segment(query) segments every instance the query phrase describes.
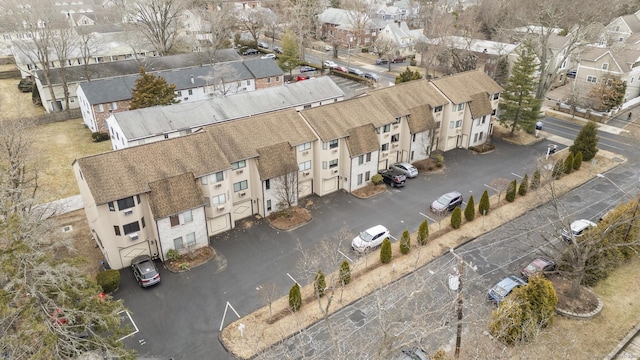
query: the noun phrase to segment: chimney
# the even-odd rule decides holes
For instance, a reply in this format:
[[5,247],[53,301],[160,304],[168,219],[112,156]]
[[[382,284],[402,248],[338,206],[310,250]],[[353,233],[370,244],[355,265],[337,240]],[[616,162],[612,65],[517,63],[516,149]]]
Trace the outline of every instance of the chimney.
[[191,75],[191,79],[190,79],[192,84],[194,84],[194,77],[195,76]]

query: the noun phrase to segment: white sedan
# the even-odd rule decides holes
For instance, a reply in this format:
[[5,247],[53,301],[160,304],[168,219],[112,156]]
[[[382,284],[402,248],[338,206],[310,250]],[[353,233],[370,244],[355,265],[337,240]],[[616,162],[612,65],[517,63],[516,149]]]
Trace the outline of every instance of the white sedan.
[[324,62],[324,66],[332,69],[337,67],[338,65],[333,61],[329,60],[325,60]]
[[352,241],[352,249],[358,252],[365,252],[376,247],[380,246],[384,240],[390,236],[389,232],[387,228],[381,225],[377,225],[362,232],[356,237]]
[[271,53],[267,53],[269,54],[266,54],[262,56],[261,55],[261,59],[276,59],[276,58],[275,54]]

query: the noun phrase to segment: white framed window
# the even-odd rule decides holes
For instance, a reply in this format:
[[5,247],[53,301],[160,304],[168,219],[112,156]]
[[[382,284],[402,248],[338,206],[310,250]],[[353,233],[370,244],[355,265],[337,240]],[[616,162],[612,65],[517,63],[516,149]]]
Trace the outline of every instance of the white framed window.
[[501,94],[497,93],[493,95],[493,100],[498,100],[500,95]]
[[188,90],[188,95],[193,95],[193,90],[191,89]]
[[311,147],[311,142],[306,143],[302,144],[301,144],[297,147],[299,152],[302,152],[310,149]]
[[232,168],[232,170],[235,170],[246,167],[246,162],[245,160],[241,160],[241,161],[234,162],[231,164]]
[[383,151],[387,151],[389,148],[389,143],[384,143],[386,144],[382,144],[381,149]]
[[364,162],[364,155],[359,155],[358,160],[358,165],[362,165]]
[[104,108],[103,104],[98,104],[98,112],[104,112]]
[[592,83],[597,83],[597,77],[590,75],[588,75],[586,81]]
[[462,125],[462,120],[457,120],[455,126],[456,124],[456,128],[460,128]]
[[443,106],[436,106],[434,109],[434,111],[435,113],[442,112],[443,108]]
[[388,125],[384,125],[383,130],[383,131],[381,132],[386,133],[390,132],[391,126],[390,124],[386,124]]
[[178,237],[178,238],[173,239],[174,244],[174,248],[177,250],[182,249],[184,246],[183,242],[183,238],[182,237]]
[[454,129],[455,125],[455,122],[454,121],[450,121],[449,126],[450,129]]
[[332,149],[337,148],[339,144],[339,141],[336,139],[329,142],[329,148]]
[[603,63],[602,66],[602,70],[608,70],[609,68],[609,64],[607,63]]
[[193,221],[193,217],[192,210],[189,210],[183,213],[184,223],[191,222]]
[[327,163],[326,161],[322,161],[322,169],[327,169]]
[[338,159],[334,159],[334,160],[329,161],[329,168],[333,168],[338,166]]
[[266,201],[266,203],[267,211],[271,211],[272,209],[271,201],[270,199]]
[[213,174],[209,175],[209,182],[212,184],[223,181],[224,179],[224,173],[221,171]]
[[391,142],[394,143],[399,141],[399,134],[395,134],[391,136]]
[[213,206],[221,205],[226,203],[226,194],[219,194],[221,195],[211,197],[211,201]]
[[234,192],[239,192],[239,191],[247,189],[248,185],[248,184],[247,180],[244,180],[233,184],[234,190]]
[[311,168],[311,162],[310,160],[308,161],[304,161],[306,162],[299,163],[299,171],[303,171],[308,170]]
[[357,177],[357,185],[358,185],[362,184],[363,180],[363,174],[358,174]]
[[191,245],[196,243],[196,239],[195,232],[194,232],[187,234],[186,237],[187,246]]
[[207,185],[208,183],[208,178],[207,176],[203,176],[201,179],[201,184],[203,185]]
[[465,104],[463,103],[464,104],[459,104],[458,107],[458,111],[460,111],[464,110],[464,108]]

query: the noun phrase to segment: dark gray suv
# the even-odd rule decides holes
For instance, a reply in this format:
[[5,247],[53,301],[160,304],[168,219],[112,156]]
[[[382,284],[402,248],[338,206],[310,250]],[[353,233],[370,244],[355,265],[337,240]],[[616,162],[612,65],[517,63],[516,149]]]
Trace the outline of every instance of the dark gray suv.
[[463,202],[463,198],[461,194],[457,191],[453,191],[445,194],[440,197],[431,204],[430,208],[432,212],[437,213],[442,213],[448,211],[452,211],[455,207],[460,206]]

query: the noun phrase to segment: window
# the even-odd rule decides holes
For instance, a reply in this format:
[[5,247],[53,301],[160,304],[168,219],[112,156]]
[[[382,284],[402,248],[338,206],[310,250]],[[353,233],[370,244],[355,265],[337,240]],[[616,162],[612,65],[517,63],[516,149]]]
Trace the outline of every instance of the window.
[[400,124],[401,122],[401,117],[397,117],[395,120],[394,124]]
[[191,210],[189,210],[183,213],[184,223],[185,221],[185,223],[194,221],[193,220],[193,215]]
[[145,228],[146,226],[145,220],[143,216],[141,219],[142,228]]
[[109,202],[108,205],[110,211],[115,211],[115,207],[113,202]]
[[123,225],[123,230],[125,235],[127,235],[133,233],[134,233],[140,230],[140,226],[138,222],[139,221],[136,221],[131,223]]
[[210,183],[215,183],[220,182],[224,180],[224,173],[221,171],[210,175],[209,178]]
[[364,155],[359,155],[358,160],[358,165],[362,165],[364,162]]
[[267,211],[271,211],[272,209],[271,201],[269,198],[266,203]]
[[299,163],[299,171],[303,171],[308,170],[311,168],[311,162],[310,160],[308,161],[304,161],[306,162]]
[[370,179],[370,171],[366,171],[368,172],[365,172],[365,181],[369,181]]
[[279,76],[276,76],[275,79],[276,82],[279,82],[280,81]]
[[460,111],[464,110],[464,105],[466,104],[459,104],[458,107],[458,111]]
[[329,142],[329,148],[332,149],[337,148],[339,143],[338,142],[337,138],[336,140],[333,140]]
[[387,151],[389,148],[389,143],[384,143],[386,144],[382,144],[381,149],[383,151]]
[[207,185],[208,183],[207,177],[205,176],[201,178],[201,184],[203,185]]
[[443,108],[443,106],[436,106],[434,109],[434,111],[435,113],[442,112]]
[[479,137],[479,141],[482,141],[483,139],[483,132],[480,132]]
[[305,104],[303,107],[303,109],[308,109],[312,107],[311,104]]
[[115,235],[118,236],[122,235],[121,234],[120,229],[120,227],[116,225],[117,226],[114,226]]
[[462,120],[457,120],[456,123],[456,128],[460,128],[462,125]]
[[246,167],[246,161],[244,160],[240,160],[242,161],[235,162],[231,164],[233,170],[235,170]]
[[618,32],[620,31],[620,26],[615,26],[615,30],[613,31]]
[[247,189],[248,185],[248,184],[246,180],[244,180],[233,184],[234,190],[234,192],[236,192]]
[[178,237],[178,238],[173,239],[174,244],[174,248],[179,250],[183,248],[183,241],[182,237]]
[[193,90],[191,89],[188,90],[188,95],[193,95]]
[[311,147],[311,143],[309,142],[307,143],[302,144],[297,147],[299,152],[306,151],[304,150],[309,150]]
[[450,121],[449,126],[450,129],[453,129],[455,127],[455,123],[454,121]]
[[357,185],[358,185],[362,184],[363,180],[363,174],[358,174],[357,177]]
[[399,134],[395,134],[391,136],[391,141],[392,143],[400,141],[399,140]]
[[478,134],[477,132],[474,136],[474,141],[472,142],[476,143],[478,140]]
[[249,86],[251,85],[251,80],[247,80],[247,81],[246,85]]
[[334,160],[329,161],[329,168],[333,168],[338,166],[338,159],[334,159]]
[[499,99],[499,95],[501,94],[497,93],[493,95],[493,100],[497,100]]
[[98,112],[104,112],[104,108],[103,104],[98,104]]
[[327,169],[327,163],[326,161],[322,161],[322,169]]
[[176,92],[178,97],[182,96],[182,91],[178,91]]
[[370,152],[366,154],[366,160],[367,162],[371,161],[371,152]]
[[268,180],[265,180],[265,189],[268,190],[270,189],[270,179],[266,179]]
[[205,206],[207,207],[211,207],[211,199],[209,197],[205,197]]
[[388,124],[384,126],[382,132],[384,133],[388,133],[390,131],[391,127],[391,126],[392,125]]
[[271,83],[271,79],[269,76],[267,79],[267,84],[270,84]]
[[178,215],[174,215],[170,216],[170,223],[171,227],[174,227],[180,225],[179,219]]
[[215,206],[222,205],[226,203],[226,195],[224,194],[220,194],[220,195],[212,197],[212,202],[213,206]]
[[609,66],[609,64],[607,63],[603,63],[602,66],[602,70],[608,70]]
[[135,206],[133,197],[132,196],[124,199],[122,199],[117,201],[118,205],[118,209],[121,211]]
[[138,193],[136,196],[137,203],[139,206],[140,202],[140,196]]
[[187,246],[192,245],[196,243],[196,239],[195,232],[193,232],[186,235]]
[[588,77],[587,75],[587,80],[585,81],[592,83],[597,83],[597,77],[589,75]]

